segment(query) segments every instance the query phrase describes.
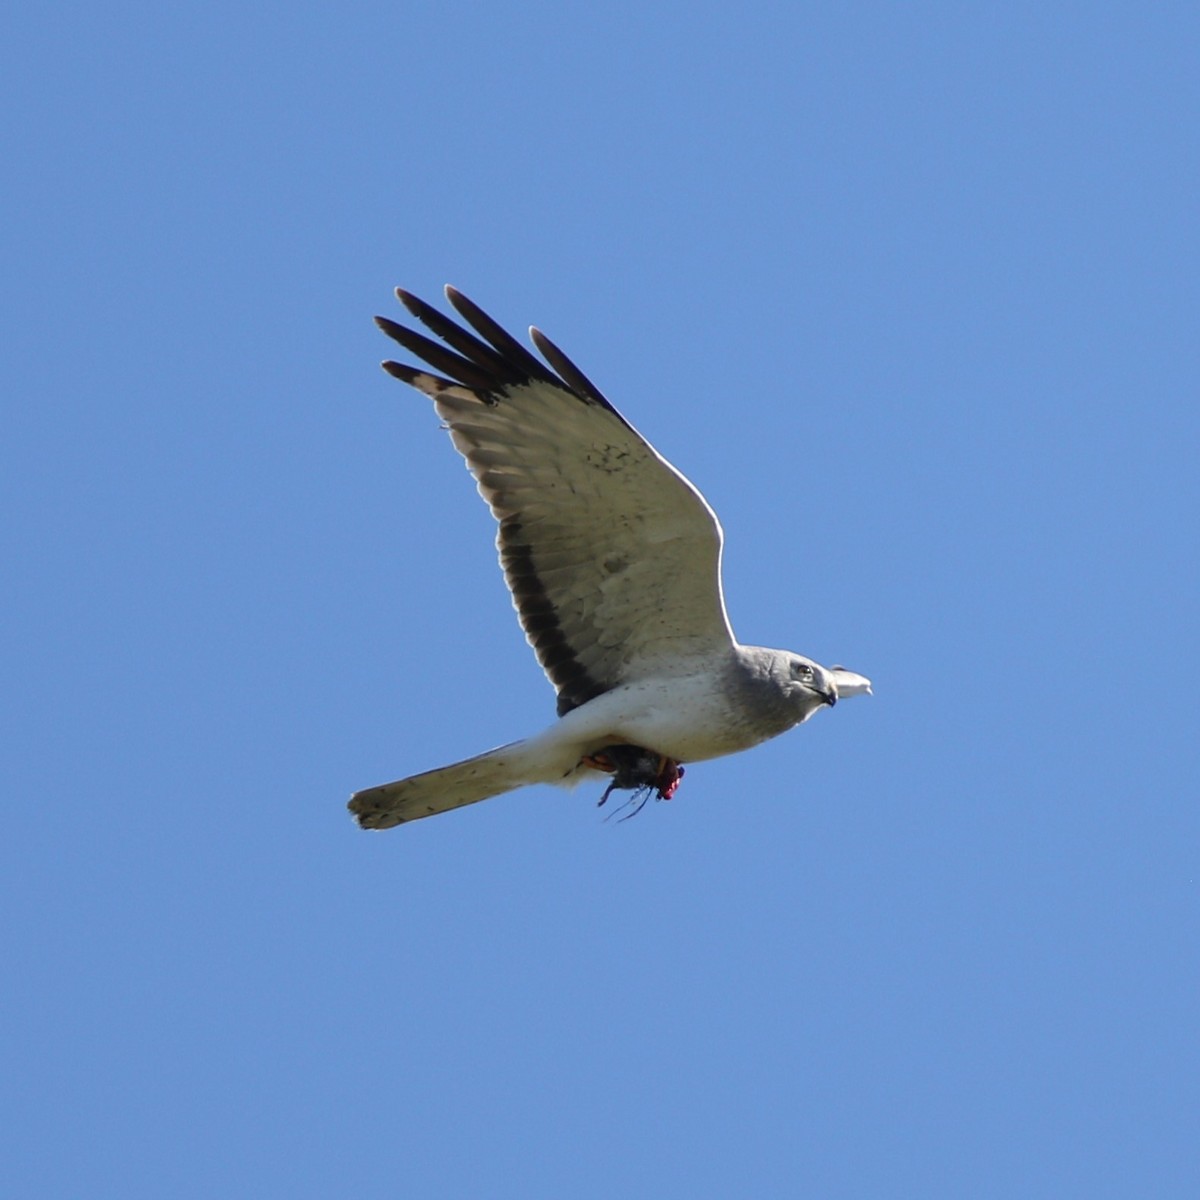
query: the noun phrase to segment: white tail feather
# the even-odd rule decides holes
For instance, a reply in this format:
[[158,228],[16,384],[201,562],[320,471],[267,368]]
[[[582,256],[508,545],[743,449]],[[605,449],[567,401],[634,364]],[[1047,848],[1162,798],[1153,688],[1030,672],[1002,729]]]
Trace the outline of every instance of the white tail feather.
[[545,781],[545,766],[538,767],[538,755],[529,753],[532,739],[508,744],[463,761],[354,793],[348,805],[363,829],[383,829],[481,801],[529,783]]

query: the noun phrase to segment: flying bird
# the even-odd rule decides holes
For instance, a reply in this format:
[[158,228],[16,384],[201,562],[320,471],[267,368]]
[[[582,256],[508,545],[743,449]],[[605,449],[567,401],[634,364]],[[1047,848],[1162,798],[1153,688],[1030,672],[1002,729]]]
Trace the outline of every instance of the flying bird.
[[540,360],[459,291],[447,285],[445,294],[464,325],[400,288],[396,294],[408,311],[442,342],[381,316],[375,319],[383,332],[428,366],[383,362],[385,371],[428,396],[497,520],[499,558],[522,628],[557,695],[557,721],[542,732],[466,760],[354,793],[348,806],[363,829],[384,829],[484,800],[531,783],[572,785],[586,778],[610,777],[601,804],[615,788],[633,790],[635,800],[673,797],[687,764],[735,753],[777,736],[844,697],[872,691],[868,678],[841,667],[825,667],[795,652],[742,645],[735,639],[724,605],[721,579],[722,529],[700,492],[646,441],[572,361],[537,328],[529,329]]

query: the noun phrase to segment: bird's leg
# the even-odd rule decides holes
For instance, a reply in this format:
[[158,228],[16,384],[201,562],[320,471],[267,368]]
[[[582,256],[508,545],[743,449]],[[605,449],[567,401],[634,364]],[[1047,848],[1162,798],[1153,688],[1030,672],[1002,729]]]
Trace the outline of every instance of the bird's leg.
[[594,754],[582,756],[579,765],[595,770],[607,773],[614,773],[617,769],[616,765],[610,757],[601,750]]

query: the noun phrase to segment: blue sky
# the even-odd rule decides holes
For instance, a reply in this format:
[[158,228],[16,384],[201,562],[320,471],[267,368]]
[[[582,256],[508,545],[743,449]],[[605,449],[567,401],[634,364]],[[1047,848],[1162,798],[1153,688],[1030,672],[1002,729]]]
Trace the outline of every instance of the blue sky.
[[[1190,1197],[1197,1194],[1197,897],[1198,141],[1197,15],[1192,5],[472,5],[117,5],[15,12],[5,35],[3,488],[6,981],[2,1190],[13,1197],[408,1196]],[[553,696],[523,641],[494,562],[491,521],[425,402],[377,369],[390,347],[370,322],[398,284],[431,298],[450,280],[511,328],[541,326],[709,497],[727,529],[726,593],[737,634],[868,672],[877,690],[747,755],[692,767],[678,797],[626,823],[603,822],[590,794],[533,789],[380,836],[356,831],[342,807],[350,791],[521,737],[553,719]]]

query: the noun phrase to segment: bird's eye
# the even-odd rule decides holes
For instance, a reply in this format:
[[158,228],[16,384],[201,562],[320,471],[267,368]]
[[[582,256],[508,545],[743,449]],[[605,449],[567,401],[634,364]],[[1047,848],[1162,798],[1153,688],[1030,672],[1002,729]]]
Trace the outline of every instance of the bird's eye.
[[810,665],[797,663],[795,669],[797,676],[801,679],[809,681],[813,678],[813,669]]

